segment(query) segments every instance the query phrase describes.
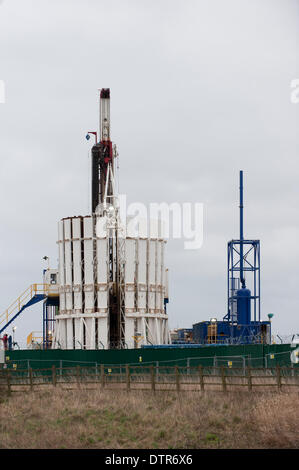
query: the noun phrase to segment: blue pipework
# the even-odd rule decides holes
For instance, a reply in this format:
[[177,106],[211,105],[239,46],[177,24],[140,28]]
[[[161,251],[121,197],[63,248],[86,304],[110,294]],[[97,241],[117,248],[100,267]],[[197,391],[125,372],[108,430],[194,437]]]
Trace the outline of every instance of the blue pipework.
[[43,349],[47,349],[51,348],[52,342],[52,337],[55,326],[56,309],[59,308],[59,297],[47,297],[43,304]]
[[240,174],[240,207],[239,205],[240,211],[240,280],[242,288],[245,288],[245,283],[243,267],[244,258],[243,251],[244,234],[243,233],[243,181],[243,172],[241,169]]
[[240,281],[241,289],[238,289],[236,293],[237,307],[237,320],[238,324],[243,325],[250,325],[251,319],[251,291],[246,288],[244,273],[244,232],[243,209],[244,209],[243,202],[243,172],[241,169],[240,174],[240,233]]
[[[256,240],[244,239],[244,225],[243,172],[241,169],[240,174],[239,196],[240,232],[239,240],[231,240],[228,244],[227,261],[228,265],[227,276],[227,312],[222,322],[218,322],[217,329],[220,333],[218,340],[235,341],[243,339],[244,342],[251,342],[253,337],[265,332],[266,328],[268,338],[271,326],[269,322],[261,322],[260,299],[260,241]],[[245,275],[250,276],[252,290],[249,290],[246,286]],[[205,326],[201,323],[199,336],[203,339],[205,332]]]

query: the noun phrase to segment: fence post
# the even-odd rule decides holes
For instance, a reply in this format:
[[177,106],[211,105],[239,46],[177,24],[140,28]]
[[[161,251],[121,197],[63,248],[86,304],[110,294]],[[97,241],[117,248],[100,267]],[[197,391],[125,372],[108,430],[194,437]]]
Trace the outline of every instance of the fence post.
[[251,368],[252,367],[248,366],[248,391],[252,391],[252,381]]
[[190,358],[187,358],[187,375],[191,374],[190,373]]
[[130,389],[130,369],[128,364],[126,364],[126,388],[128,392]]
[[101,370],[101,387],[104,388],[105,384],[105,375],[104,366],[102,363],[100,368]]
[[154,391],[155,391],[155,369],[153,365],[149,367],[151,367],[151,390]]
[[214,356],[213,361],[213,375],[216,375],[216,365],[217,361],[216,356]]
[[81,370],[80,369],[80,365],[77,365],[76,368],[77,385],[78,388],[80,388],[80,374]]
[[176,383],[176,389],[178,393],[180,390],[180,378],[179,369],[177,365],[175,367]]
[[276,367],[277,377],[277,383],[278,391],[281,391],[282,386],[281,377],[281,373],[280,366],[278,363]]
[[203,391],[204,389],[204,380],[203,369],[202,365],[199,365],[199,369],[200,381],[200,390]]
[[10,397],[11,393],[11,378],[10,371],[11,370],[7,369],[7,388],[8,394]]
[[222,384],[222,388],[225,393],[227,389],[226,386],[226,381],[225,370],[224,366],[221,366],[221,370]]
[[54,387],[56,387],[56,369],[55,365],[52,365],[52,382]]
[[29,374],[30,388],[31,392],[33,389],[33,380],[32,373],[32,369],[30,366],[29,370]]

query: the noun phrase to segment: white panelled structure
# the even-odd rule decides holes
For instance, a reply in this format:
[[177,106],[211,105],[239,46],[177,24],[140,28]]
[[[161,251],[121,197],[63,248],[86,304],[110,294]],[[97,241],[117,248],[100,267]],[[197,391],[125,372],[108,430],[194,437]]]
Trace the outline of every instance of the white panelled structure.
[[[164,263],[164,253],[165,241],[160,235],[158,230],[149,237],[143,236],[142,232],[126,230],[126,235],[121,238],[118,229],[111,230],[107,223],[107,217],[96,213],[91,216],[64,218],[59,223],[59,272],[60,286],[59,290],[60,306],[56,319],[56,323],[52,347],[66,349],[106,349],[113,348],[112,333],[114,326],[112,295],[116,288],[121,291],[117,295],[117,304],[121,312],[121,325],[119,330],[123,337],[123,347],[134,348],[149,344],[169,344],[168,317],[166,313],[164,301],[167,296],[167,275]],[[115,276],[111,272],[111,262],[119,266]]]
[[121,220],[120,200],[117,194],[114,176],[114,160],[119,156],[116,147],[110,139],[110,89],[102,88],[100,94],[100,136],[97,140],[97,132],[88,132],[87,139],[91,133],[95,135],[96,141],[91,150],[91,178],[92,214],[88,216],[68,217],[61,220],[58,227],[59,265],[59,310],[56,315],[52,347],[66,349],[98,349],[137,348],[143,345],[170,344],[166,306],[168,299],[167,274],[164,264],[164,253],[165,241],[162,235],[162,225],[160,221],[149,221],[149,237],[146,220],[132,218],[125,221]]

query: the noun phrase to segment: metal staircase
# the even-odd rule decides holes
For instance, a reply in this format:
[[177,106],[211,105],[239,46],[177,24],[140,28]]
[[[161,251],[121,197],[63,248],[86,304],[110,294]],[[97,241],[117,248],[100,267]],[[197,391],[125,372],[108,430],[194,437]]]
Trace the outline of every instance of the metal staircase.
[[48,295],[49,288],[48,284],[32,284],[0,315],[0,334],[22,313],[25,309],[45,299]]

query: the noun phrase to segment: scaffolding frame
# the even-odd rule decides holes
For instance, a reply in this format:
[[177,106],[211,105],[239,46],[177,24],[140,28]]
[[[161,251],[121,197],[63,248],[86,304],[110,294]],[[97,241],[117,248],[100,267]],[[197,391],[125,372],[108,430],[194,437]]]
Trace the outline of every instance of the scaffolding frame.
[[[253,302],[253,322],[260,322],[261,318],[260,274],[260,240],[242,240],[242,243],[244,247],[243,260],[243,269],[244,273],[251,275],[251,299]],[[236,286],[235,281],[236,279],[240,279],[240,262],[241,258],[240,249],[241,241],[239,240],[232,240],[228,242],[227,259],[227,313],[223,320],[234,321],[234,309],[236,301],[235,292],[241,286]],[[250,262],[247,255],[251,255],[251,260]],[[237,272],[239,275],[235,276]]]

